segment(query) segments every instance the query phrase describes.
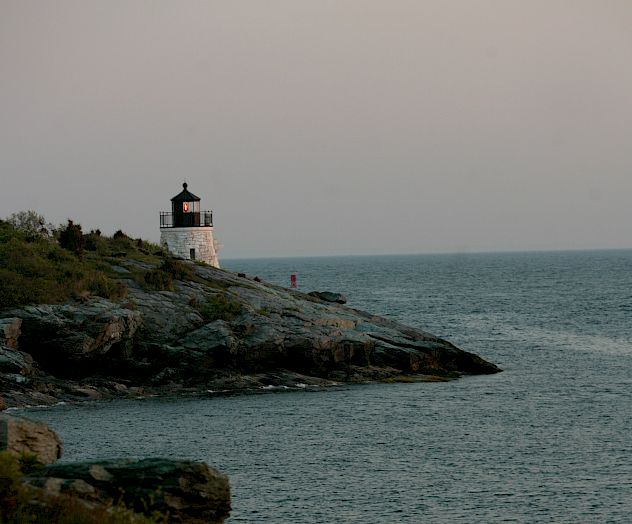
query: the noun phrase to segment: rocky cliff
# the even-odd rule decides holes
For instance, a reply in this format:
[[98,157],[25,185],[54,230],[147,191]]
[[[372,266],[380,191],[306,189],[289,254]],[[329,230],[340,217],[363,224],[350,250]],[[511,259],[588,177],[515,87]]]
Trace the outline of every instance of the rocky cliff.
[[[160,393],[179,393],[212,390],[267,388],[274,385],[291,387],[377,380],[412,380],[453,378],[462,375],[500,372],[496,366],[433,335],[341,304],[340,295],[315,294],[309,295],[208,266],[177,262],[177,270],[167,274],[160,267],[136,260],[111,258],[106,261],[119,282],[127,287],[127,297],[117,303],[91,295],[64,304],[27,306],[0,312],[0,394],[8,406],[55,403],[60,400]],[[164,290],[156,289],[163,280],[163,273],[170,278]]]

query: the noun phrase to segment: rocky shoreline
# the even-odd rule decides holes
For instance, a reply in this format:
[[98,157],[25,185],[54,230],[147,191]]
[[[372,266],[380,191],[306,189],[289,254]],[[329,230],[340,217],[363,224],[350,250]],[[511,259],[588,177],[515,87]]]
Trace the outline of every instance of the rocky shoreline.
[[203,394],[209,391],[253,391],[277,388],[326,387],[342,383],[389,381],[446,380],[466,374],[494,373],[500,371],[495,365],[428,333],[343,305],[344,298],[334,293],[307,294],[263,282],[258,278],[181,261],[171,290],[149,290],[132,277],[133,272],[158,273],[161,268],[137,260],[109,258],[107,262],[128,293],[124,301],[115,302],[90,295],[66,303],[34,305],[0,311],[0,408],[51,404],[101,398],[132,398],[150,395]]

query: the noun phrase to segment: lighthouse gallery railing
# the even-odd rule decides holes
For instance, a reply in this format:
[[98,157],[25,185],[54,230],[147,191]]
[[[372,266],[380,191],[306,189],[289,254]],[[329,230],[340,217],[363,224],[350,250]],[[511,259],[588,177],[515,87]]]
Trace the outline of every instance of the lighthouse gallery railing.
[[195,212],[180,214],[176,216],[170,212],[160,212],[160,228],[185,227],[206,227],[213,226],[213,216],[212,211],[204,211],[200,212]]

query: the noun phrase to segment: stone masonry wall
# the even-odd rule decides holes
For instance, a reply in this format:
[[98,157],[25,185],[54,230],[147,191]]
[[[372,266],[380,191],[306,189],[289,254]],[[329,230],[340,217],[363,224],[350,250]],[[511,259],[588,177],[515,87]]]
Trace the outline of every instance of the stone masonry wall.
[[167,228],[161,229],[161,235],[160,244],[175,256],[183,259],[190,260],[190,249],[195,249],[195,258],[215,267],[219,268],[219,262],[215,247],[213,232],[213,227],[181,227],[179,228]]

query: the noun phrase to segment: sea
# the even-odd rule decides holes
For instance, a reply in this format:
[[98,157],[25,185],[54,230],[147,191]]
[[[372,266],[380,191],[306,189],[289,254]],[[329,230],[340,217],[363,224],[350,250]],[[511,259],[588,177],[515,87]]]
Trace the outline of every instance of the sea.
[[314,524],[319,523],[466,523],[531,522],[580,523],[632,522],[632,250],[604,251],[252,259],[223,261],[224,267],[289,287],[291,274],[297,274],[299,289],[342,292],[351,307],[374,312],[438,335],[501,366],[503,373],[441,382],[352,385],[314,391],[301,386],[258,394],[225,395],[212,393],[202,398],[159,398],[107,401],[22,410],[24,415],[47,422],[65,442],[64,462],[99,458],[156,456],[202,460],[230,476],[233,509],[228,523]]

